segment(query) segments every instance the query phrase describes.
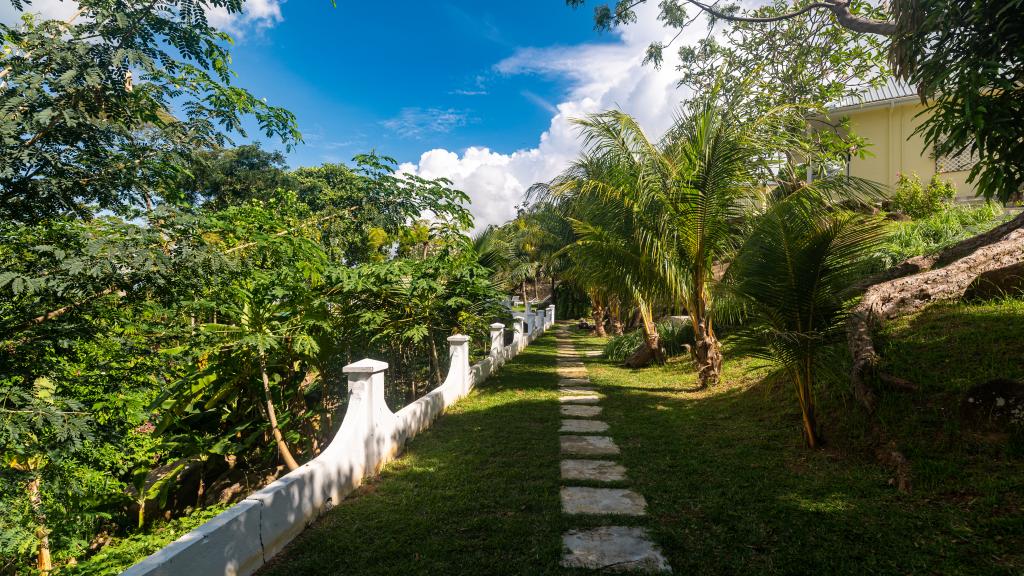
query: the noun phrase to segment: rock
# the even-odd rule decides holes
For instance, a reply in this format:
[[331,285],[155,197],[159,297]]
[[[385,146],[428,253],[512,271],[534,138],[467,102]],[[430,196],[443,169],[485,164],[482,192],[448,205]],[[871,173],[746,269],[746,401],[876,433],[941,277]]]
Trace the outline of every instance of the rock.
[[1002,297],[1007,294],[1016,295],[1024,294],[1024,261],[1006,267],[987,271],[979,275],[968,287],[963,296],[963,300],[982,300]]
[[983,428],[991,428],[1004,429],[1012,427],[1024,428],[1024,383],[1006,379],[996,379],[972,387],[965,394],[960,404],[961,417],[966,423]]

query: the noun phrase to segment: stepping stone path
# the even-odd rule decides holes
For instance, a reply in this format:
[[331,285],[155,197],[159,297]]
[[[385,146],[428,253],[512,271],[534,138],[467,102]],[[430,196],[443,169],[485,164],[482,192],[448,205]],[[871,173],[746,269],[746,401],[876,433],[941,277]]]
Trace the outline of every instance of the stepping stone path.
[[[582,358],[600,355],[592,352],[577,353],[572,343],[565,341],[559,331],[557,373],[561,378],[559,385],[562,420],[560,432],[562,489],[561,496],[563,514],[574,516],[583,515],[606,518],[612,524],[615,517],[641,517],[645,515],[646,502],[642,495],[622,486],[627,480],[626,468],[607,457],[619,455],[620,449],[610,436],[596,434],[607,433],[608,423],[594,419],[601,415],[602,407],[597,405],[604,396],[590,383]],[[602,571],[658,573],[671,573],[671,568],[650,537],[645,527],[609,525],[582,530],[571,530],[563,535],[563,551],[562,566]],[[603,483],[612,483],[616,486],[599,487]],[[586,486],[573,485],[574,481],[586,483]]]

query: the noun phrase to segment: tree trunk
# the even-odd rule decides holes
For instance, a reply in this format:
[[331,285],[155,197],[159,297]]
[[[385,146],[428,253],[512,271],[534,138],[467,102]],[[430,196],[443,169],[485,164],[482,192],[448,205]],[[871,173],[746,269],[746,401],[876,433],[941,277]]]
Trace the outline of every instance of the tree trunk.
[[621,318],[621,300],[616,296],[612,296],[608,302],[608,314],[611,325],[613,336],[620,336],[624,334],[623,324]]
[[[873,330],[888,321],[920,310],[930,303],[960,298],[975,279],[985,272],[1024,262],[1024,229],[1015,229],[996,242],[985,245],[943,267],[879,283],[867,289],[859,303],[852,309],[848,325],[848,343],[854,360],[851,372],[851,381],[856,396],[869,413],[874,412],[876,397],[867,380],[878,359],[873,342]],[[941,262],[944,257],[941,253],[935,262]]]
[[[872,371],[879,359],[874,347],[873,330],[897,317],[916,312],[933,302],[959,298],[980,274],[1024,261],[1024,212],[1012,220],[988,232],[962,241],[934,255],[912,258],[879,275],[870,278],[852,289],[864,292],[861,301],[852,309],[847,327],[848,344],[853,358],[851,382],[855,396],[870,416],[877,406],[877,398],[869,382]],[[878,422],[871,424],[878,447],[876,454],[877,459],[894,469],[898,490],[909,493],[911,489],[911,475],[909,462],[893,441],[888,439]]]
[[430,357],[431,369],[434,377],[435,383],[438,387],[442,384],[442,380],[439,357],[435,340],[432,335],[429,336],[430,346]]
[[276,413],[273,403],[268,374],[266,367],[266,358],[261,353],[260,358],[260,364],[264,395],[268,418],[271,426],[272,434],[276,442],[279,453],[290,471],[299,468],[298,464],[292,455],[282,434],[279,428]]
[[[723,360],[720,343],[714,334],[712,321],[707,315],[707,302],[700,298],[689,312],[695,335],[695,344],[693,350],[693,354],[698,374],[698,381],[701,388],[707,388],[719,383]],[[703,294],[703,287],[699,284],[694,291],[698,298]]]
[[650,310],[645,303],[639,303],[638,308],[641,319],[641,328],[644,340],[634,353],[624,362],[625,366],[632,368],[642,368],[654,362],[662,364],[665,360],[664,354],[660,346],[660,336]]
[[607,333],[604,326],[605,314],[605,308],[599,296],[592,296],[592,316],[594,324],[593,334],[602,337],[607,337]]
[[36,523],[36,537],[38,542],[37,557],[37,569],[42,573],[49,573],[52,569],[52,562],[50,552],[50,547],[48,537],[49,531],[46,527],[46,517],[42,507],[40,487],[41,481],[38,476],[30,481],[27,486],[27,491],[30,503]]
[[813,390],[813,374],[810,367],[810,361],[806,360],[803,369],[796,369],[791,373],[795,384],[802,417],[803,435],[808,448],[814,449],[818,447],[820,438],[816,420]]
[[533,278],[533,282],[534,300],[538,302],[540,301],[539,294],[539,275]]
[[525,279],[523,279],[521,283],[521,294],[524,306],[526,305],[527,299],[527,283]]

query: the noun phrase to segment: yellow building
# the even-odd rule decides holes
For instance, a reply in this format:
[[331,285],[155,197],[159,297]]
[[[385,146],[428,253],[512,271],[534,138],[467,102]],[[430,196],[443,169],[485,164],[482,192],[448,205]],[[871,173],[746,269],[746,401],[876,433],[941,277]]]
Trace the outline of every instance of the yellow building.
[[885,86],[870,90],[856,97],[843,99],[828,112],[833,119],[848,117],[853,132],[871,143],[867,149],[870,154],[865,158],[852,157],[847,168],[849,175],[868,179],[893,187],[901,174],[917,174],[923,183],[927,183],[935,174],[953,183],[957,190],[958,200],[969,200],[975,198],[975,187],[966,182],[969,172],[975,161],[968,152],[956,157],[936,158],[930,147],[926,147],[921,136],[913,133],[924,118],[916,116],[924,109],[913,87],[890,80]]

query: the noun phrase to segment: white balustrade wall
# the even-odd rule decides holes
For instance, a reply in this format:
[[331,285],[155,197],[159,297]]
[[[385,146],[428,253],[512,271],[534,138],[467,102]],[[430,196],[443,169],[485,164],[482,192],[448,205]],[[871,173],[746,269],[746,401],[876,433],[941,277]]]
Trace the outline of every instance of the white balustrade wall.
[[489,356],[471,367],[469,363],[469,337],[460,335],[448,337],[450,365],[444,384],[394,414],[386,405],[384,391],[387,362],[365,359],[342,368],[349,382],[349,403],[341,427],[328,447],[316,458],[251,495],[187,534],[123,572],[121,576],[248,576],[258,569],[315,520],[340,502],[368,477],[378,474],[382,467],[400,453],[409,440],[430,426],[435,419],[544,332],[553,323],[554,309],[549,307],[551,318],[531,311],[514,318],[514,337],[511,344],[504,346],[504,324],[491,324]]

